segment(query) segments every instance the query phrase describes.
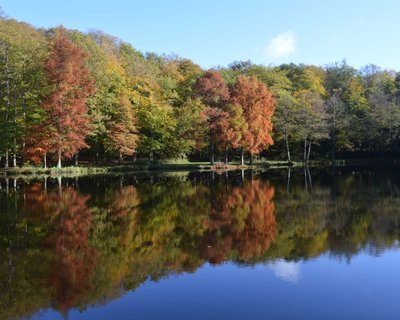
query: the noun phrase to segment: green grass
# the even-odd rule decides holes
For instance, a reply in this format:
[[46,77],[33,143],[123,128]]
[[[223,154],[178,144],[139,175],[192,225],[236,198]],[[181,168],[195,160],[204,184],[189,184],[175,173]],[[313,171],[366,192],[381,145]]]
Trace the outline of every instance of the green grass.
[[[264,168],[280,168],[289,166],[287,161],[257,161],[251,166],[247,163],[242,167],[238,161],[231,162],[227,165],[223,163],[219,162],[212,165],[208,162],[190,162],[183,159],[173,159],[169,160],[156,161],[140,160],[131,164],[127,164],[103,166],[71,166],[59,168],[46,168],[30,166],[5,168],[0,168],[0,172],[8,176],[17,177],[35,177],[48,176],[75,177],[91,175],[106,174],[120,174],[144,172],[155,171],[169,172],[190,171],[210,171],[233,170]],[[302,166],[303,162],[295,162],[292,166]]]
[[75,166],[59,168],[53,167],[55,168],[47,168],[28,166],[18,167],[4,168],[0,170],[1,171],[8,175],[15,176],[73,176],[77,176],[97,174],[103,174],[108,172],[107,167],[91,167]]
[[207,163],[196,163],[184,162],[180,163],[176,162],[168,163],[143,161],[133,164],[128,164],[109,166],[73,166],[58,168],[47,168],[28,166],[20,167],[0,168],[0,172],[8,176],[51,176],[74,177],[90,175],[107,174],[115,174],[154,171],[180,171],[184,170],[188,171],[193,170],[210,170],[211,166]]
[[[238,161],[232,161],[227,165],[221,162],[216,162],[213,166],[208,162],[191,162],[185,159],[172,159],[155,161],[145,160],[139,160],[133,163],[126,163],[119,165],[92,166],[88,165],[76,166],[71,166],[60,168],[46,168],[30,166],[5,168],[0,168],[0,174],[11,177],[18,177],[31,178],[48,176],[53,177],[74,177],[104,174],[120,174],[135,173],[155,171],[172,173],[175,172],[201,171],[219,171],[251,169],[266,168],[276,169],[281,168],[287,168],[289,164],[286,160],[267,160],[264,158],[255,159],[253,166],[247,163],[242,167]],[[375,159],[365,159],[341,160],[339,159],[335,161],[335,166],[357,165],[386,164],[387,161],[379,161]],[[333,165],[330,160],[314,160],[309,162],[308,167],[325,167]],[[291,167],[302,167],[304,162],[292,162]],[[400,164],[400,160],[392,161],[387,162],[393,164]]]

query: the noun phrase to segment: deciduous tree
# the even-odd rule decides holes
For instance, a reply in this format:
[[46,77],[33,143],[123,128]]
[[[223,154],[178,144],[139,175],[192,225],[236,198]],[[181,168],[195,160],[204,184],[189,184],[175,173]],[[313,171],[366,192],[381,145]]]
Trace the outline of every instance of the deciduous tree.
[[229,98],[229,90],[227,85],[219,72],[214,70],[208,70],[205,74],[198,78],[196,82],[193,87],[193,92],[195,97],[199,97],[203,100],[205,104],[212,107],[216,107],[227,101]]
[[94,92],[94,85],[85,63],[87,56],[68,39],[63,28],[59,28],[56,32],[52,51],[50,56],[45,63],[45,68],[48,79],[52,87],[52,91],[47,97],[43,106],[47,113],[44,127],[48,134],[49,152],[56,154],[57,166],[61,168],[61,161],[65,158],[70,158],[76,154],[79,150],[87,146],[85,141],[90,129],[90,121],[86,104],[88,96]]
[[[239,76],[235,84],[232,89],[231,96],[231,102],[242,107],[244,117],[248,124],[248,128],[243,137],[241,144],[242,148],[250,152],[252,162],[252,154],[258,154],[274,142],[271,136],[273,126],[272,123],[272,117],[275,110],[275,100],[271,93],[263,83],[256,79],[245,76]],[[242,157],[242,164],[243,162],[243,155]]]

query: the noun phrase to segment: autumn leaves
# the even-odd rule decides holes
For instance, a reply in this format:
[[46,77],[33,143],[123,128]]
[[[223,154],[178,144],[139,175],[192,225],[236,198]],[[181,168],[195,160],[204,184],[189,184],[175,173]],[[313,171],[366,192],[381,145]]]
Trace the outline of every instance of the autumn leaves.
[[88,146],[85,140],[90,131],[90,120],[86,103],[89,96],[95,90],[93,81],[85,65],[86,55],[67,38],[63,29],[60,29],[56,34],[53,45],[53,49],[45,64],[45,69],[51,88],[51,92],[47,97],[42,105],[47,115],[40,125],[32,128],[32,135],[30,139],[31,145],[27,152],[31,154],[35,157],[39,154],[45,157],[49,154],[55,154],[57,161],[57,167],[61,167],[61,160],[64,158],[71,158],[81,149]]
[[265,85],[256,79],[245,76],[239,76],[234,84],[229,88],[223,79],[220,73],[216,71],[208,71],[201,77],[197,81],[194,86],[194,92],[196,96],[200,97],[208,107],[205,111],[209,130],[211,157],[211,162],[214,163],[214,152],[216,148],[225,150],[226,154],[226,163],[228,160],[227,153],[229,147],[242,150],[241,161],[243,165],[243,150],[248,151],[251,155],[259,153],[273,143],[271,135],[272,129],[272,118],[275,108],[275,102],[271,92],[267,89]]
[[[189,107],[196,108],[196,99],[201,101],[196,116],[197,125],[204,131],[202,136],[186,127],[185,135],[175,138],[197,140],[197,146],[208,144],[210,146],[211,162],[214,162],[214,154],[216,150],[225,151],[228,162],[228,148],[242,150],[242,165],[243,163],[243,151],[248,151],[251,155],[259,153],[273,143],[271,135],[272,129],[272,117],[275,107],[275,101],[271,93],[264,84],[254,78],[241,76],[229,87],[219,72],[211,70],[198,77],[194,85]],[[86,141],[91,132],[91,124],[92,118],[89,114],[88,100],[95,91],[95,82],[86,65],[88,55],[82,51],[69,40],[65,30],[62,28],[56,31],[51,53],[47,59],[44,66],[51,90],[42,104],[46,115],[39,125],[32,127],[28,139],[27,155],[37,163],[42,159],[46,166],[48,154],[54,156],[57,161],[57,167],[61,167],[62,159],[69,159],[75,156],[81,149],[90,147]],[[121,91],[118,104],[105,123],[108,130],[105,146],[118,152],[120,161],[125,156],[131,156],[136,152],[138,141],[147,139],[150,157],[153,157],[153,145],[160,143],[154,135],[157,129],[152,126],[149,133],[151,139],[139,135],[137,126],[146,128],[146,121],[142,115],[148,113],[149,119],[157,115],[155,106],[142,105],[140,99],[134,110],[128,93]],[[168,122],[165,117],[161,117],[161,122]],[[180,113],[181,118],[185,118],[185,113]],[[140,117],[138,123],[136,112]],[[203,142],[199,139],[209,140]]]

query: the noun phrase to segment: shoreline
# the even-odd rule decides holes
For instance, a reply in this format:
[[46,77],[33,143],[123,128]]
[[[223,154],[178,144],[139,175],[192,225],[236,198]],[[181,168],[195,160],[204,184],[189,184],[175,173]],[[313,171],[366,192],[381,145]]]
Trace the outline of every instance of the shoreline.
[[[227,171],[251,170],[264,169],[272,169],[295,168],[304,167],[304,162],[295,162],[289,163],[286,161],[265,161],[252,164],[241,165],[238,163],[233,162],[229,164],[219,163],[212,165],[208,162],[194,162],[172,163],[155,162],[130,164],[95,166],[86,165],[76,166],[68,166],[60,168],[53,167],[49,168],[33,167],[34,166],[18,167],[0,168],[0,177],[5,178],[63,177],[75,177],[99,175],[115,175],[139,173],[162,172],[196,171],[221,173]],[[396,166],[400,165],[400,160],[389,159],[378,161],[376,160],[355,159],[351,160],[337,160],[334,167],[369,166]],[[308,167],[332,167],[332,161],[324,160],[309,161]]]
[[[68,166],[60,168],[53,167],[49,168],[33,167],[18,167],[0,168],[0,176],[5,177],[23,177],[50,176],[55,177],[59,176],[68,177],[73,177],[97,175],[130,174],[129,173],[164,172],[185,171],[223,172],[228,171],[249,170],[273,168],[285,168],[289,167],[288,161],[269,161],[267,162],[241,165],[237,163],[225,164],[217,163],[213,165],[207,162],[199,163],[200,162],[189,163],[159,163],[137,164],[126,164],[110,166]],[[289,166],[296,167],[303,166],[303,162],[295,162]]]

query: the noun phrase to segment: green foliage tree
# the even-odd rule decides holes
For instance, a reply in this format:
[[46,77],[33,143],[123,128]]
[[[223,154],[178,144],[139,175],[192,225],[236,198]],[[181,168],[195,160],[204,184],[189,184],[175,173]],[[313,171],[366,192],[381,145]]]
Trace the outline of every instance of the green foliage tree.
[[318,93],[306,90],[298,92],[296,99],[299,106],[298,112],[299,122],[303,124],[299,130],[304,142],[304,163],[308,163],[311,151],[312,144],[319,144],[323,139],[327,139],[329,135],[329,129],[327,120],[328,118],[326,111],[326,106],[323,100]]
[[0,134],[1,138],[0,149],[0,154],[4,155],[5,159],[5,167],[9,166],[10,153],[12,156],[12,166],[17,166],[17,157],[25,153],[26,139],[26,135],[30,128],[43,119],[43,113],[39,105],[41,97],[47,92],[47,82],[43,68],[43,64],[48,52],[48,44],[44,36],[37,30],[25,23],[18,22],[12,19],[0,18],[0,53],[1,85],[2,91],[0,105],[0,113],[1,117]]
[[[117,157],[121,160],[131,157],[156,159],[177,158],[203,159],[206,153],[224,154],[227,162],[229,152],[234,158],[242,147],[252,154],[262,153],[271,158],[304,159],[304,140],[308,151],[316,143],[319,158],[399,155],[398,111],[400,103],[400,74],[371,65],[356,70],[344,61],[323,67],[293,63],[276,66],[257,65],[249,61],[236,61],[226,67],[206,71],[192,61],[173,55],[143,54],[131,45],[114,36],[95,30],[85,33],[74,30],[65,30],[65,37],[86,56],[84,65],[97,91],[76,89],[85,92],[86,107],[90,125],[78,125],[85,133],[79,141],[77,149],[65,146],[66,162],[74,155],[89,162],[110,161]],[[46,66],[57,29],[37,29],[25,23],[19,22],[2,15],[0,21],[0,161],[5,166],[24,164],[27,156],[36,163],[43,162],[47,166],[47,155],[54,146],[54,130],[42,126],[50,116],[43,106],[54,90],[54,84],[46,76]],[[249,105],[257,105],[247,89],[237,94],[237,87],[244,77],[248,77],[267,87],[275,101],[275,111],[272,121],[261,122],[271,116],[262,114],[264,109],[253,110]],[[210,135],[216,127],[223,128],[217,139]],[[210,115],[224,115],[224,124]],[[311,138],[312,132],[319,128],[322,133]],[[68,118],[60,122],[67,126]],[[274,138],[275,145],[267,149]]]

